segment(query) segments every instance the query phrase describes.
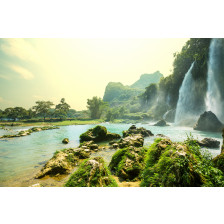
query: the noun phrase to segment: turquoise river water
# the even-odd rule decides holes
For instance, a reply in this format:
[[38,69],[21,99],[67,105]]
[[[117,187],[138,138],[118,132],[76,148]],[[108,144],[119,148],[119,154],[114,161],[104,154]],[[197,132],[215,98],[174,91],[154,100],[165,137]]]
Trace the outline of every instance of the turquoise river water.
[[[61,126],[60,129],[49,130],[33,133],[31,135],[27,136],[9,139],[0,139],[0,186],[30,186],[34,184],[39,183],[45,186],[62,186],[68,177],[63,179],[51,178],[39,180],[34,179],[35,174],[43,167],[46,161],[50,159],[55,151],[65,148],[78,147],[79,143],[79,135],[95,125],[72,125],[70,126]],[[152,124],[140,124],[140,123],[135,126],[145,128],[152,131],[153,134],[164,134],[174,141],[184,141],[190,133],[196,138],[200,140],[206,137],[214,138],[222,142],[222,138],[221,133],[217,133],[196,131],[189,127],[179,127],[172,125],[164,127],[152,126]],[[127,130],[132,124],[118,124],[102,123],[110,132],[121,134],[123,130]],[[107,164],[109,163],[111,158],[115,151],[114,149],[105,149],[104,151],[100,151],[92,154],[92,156],[102,156],[105,160]],[[17,133],[15,132],[28,129],[32,127],[11,127],[6,130],[0,129],[0,135]],[[145,138],[144,144],[148,145],[153,142],[156,136]],[[213,156],[214,156],[220,153],[220,148],[218,149],[209,149]],[[65,145],[61,143],[63,138],[69,138],[70,140],[69,144]]]

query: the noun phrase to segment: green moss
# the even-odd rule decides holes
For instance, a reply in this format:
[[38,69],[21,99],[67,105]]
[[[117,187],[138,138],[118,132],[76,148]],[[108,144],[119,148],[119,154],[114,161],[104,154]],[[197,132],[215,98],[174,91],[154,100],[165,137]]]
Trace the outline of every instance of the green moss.
[[100,157],[96,157],[91,159],[86,160],[82,163],[77,171],[71,175],[71,176],[65,185],[67,187],[116,187],[118,186],[116,182],[112,177],[110,172],[106,166],[105,165],[104,160]]
[[173,143],[168,140],[162,139],[157,139],[150,147],[146,157],[146,164],[145,168],[143,172],[143,179],[140,186],[144,187],[147,186],[153,186],[157,187],[161,186],[178,187],[185,187],[189,186],[193,187],[198,186],[224,186],[224,177],[221,171],[213,166],[212,157],[208,152],[201,153],[200,149],[195,140],[189,139],[183,143]]
[[129,147],[127,148],[121,149],[116,152],[113,156],[109,166],[111,169],[117,176],[129,181],[137,180],[141,178],[141,173],[143,170],[145,165],[144,158],[145,160],[146,151],[148,151],[144,148],[139,148]]

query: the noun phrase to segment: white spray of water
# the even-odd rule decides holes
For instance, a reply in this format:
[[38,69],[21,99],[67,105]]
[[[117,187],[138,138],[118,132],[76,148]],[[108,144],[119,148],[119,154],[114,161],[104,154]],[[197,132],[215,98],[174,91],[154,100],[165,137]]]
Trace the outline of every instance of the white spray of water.
[[196,96],[196,88],[197,90],[196,84],[192,76],[192,71],[195,62],[193,62],[190,68],[186,74],[185,75],[183,82],[179,91],[179,97],[176,110],[175,119],[175,124],[178,125],[193,125],[196,121],[199,115],[200,115],[200,111],[197,111],[196,106],[197,108],[195,96]]
[[208,71],[207,76],[207,83],[208,87],[206,97],[206,107],[207,111],[211,111],[217,116],[220,121],[224,122],[224,103],[222,99],[221,92],[221,88],[222,88],[224,92],[224,87],[220,85],[220,78],[224,76],[224,40],[222,39],[213,39],[210,46],[209,53]]

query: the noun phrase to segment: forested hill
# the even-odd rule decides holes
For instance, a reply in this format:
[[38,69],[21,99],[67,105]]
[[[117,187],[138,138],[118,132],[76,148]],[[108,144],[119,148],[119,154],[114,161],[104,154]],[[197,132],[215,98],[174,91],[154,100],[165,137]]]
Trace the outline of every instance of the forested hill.
[[130,86],[124,86],[122,83],[118,82],[110,82],[106,87],[103,99],[103,101],[108,102],[113,106],[117,105],[123,102],[126,102],[132,98],[141,94],[144,92],[146,87],[153,83],[159,83],[160,79],[160,78],[164,76],[158,71],[152,74],[145,74],[141,75],[140,79]]
[[145,89],[148,86],[153,83],[159,83],[160,79],[164,76],[158,71],[154,72],[156,73],[149,74],[145,74],[141,75],[140,79],[130,86],[133,88]]

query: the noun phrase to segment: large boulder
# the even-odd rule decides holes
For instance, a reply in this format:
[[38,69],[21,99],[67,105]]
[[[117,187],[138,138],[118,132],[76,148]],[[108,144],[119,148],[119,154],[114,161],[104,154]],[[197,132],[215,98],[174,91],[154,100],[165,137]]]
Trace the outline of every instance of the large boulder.
[[209,148],[219,148],[220,146],[220,142],[214,139],[210,138],[204,138],[203,140],[199,141],[196,142],[200,145],[198,146]]
[[71,176],[65,185],[67,187],[117,187],[117,183],[116,182],[112,177],[110,172],[106,166],[104,161],[102,157],[96,157],[87,160],[82,163],[77,171],[73,174]]
[[195,126],[194,125],[194,130],[206,131],[217,132],[221,132],[224,126],[224,124],[221,123],[213,112],[209,111],[207,111],[200,115],[200,116]]
[[137,134],[135,135],[131,135],[124,138],[120,139],[117,144],[119,145],[119,148],[124,148],[129,146],[142,147],[144,143],[144,139],[142,135],[141,134]]
[[64,174],[68,173],[77,165],[78,165],[78,160],[87,158],[90,156],[90,152],[84,149],[79,149],[81,148],[75,149],[71,149],[64,149],[60,151],[56,151],[56,152],[54,155],[44,166],[36,175],[35,178],[40,179],[38,178],[42,178],[47,175],[54,176],[58,174]]
[[150,147],[147,153],[146,158],[146,162],[145,168],[142,175],[142,181],[140,186],[145,187],[185,187],[214,186],[224,186],[224,176],[220,169],[214,167],[212,162],[212,158],[207,155],[202,153],[198,145],[195,140],[189,139],[182,143],[178,143],[172,142],[168,139],[156,139],[154,143]]
[[166,122],[166,121],[162,119],[163,120],[158,121],[155,125],[154,123],[154,126],[169,126]]
[[112,140],[114,139],[118,139],[122,137],[120,135],[115,133],[111,133],[107,131],[106,127],[98,125],[99,126],[93,127],[95,128],[90,129],[84,133],[80,135],[80,142],[88,141],[92,141],[91,140],[95,142],[106,141]]
[[119,149],[113,156],[109,165],[111,169],[115,174],[117,176],[125,180],[131,181],[135,180],[139,180],[141,177],[141,172],[143,171],[145,164],[144,162],[146,153],[147,150],[143,148],[138,148],[131,146],[123,149]]
[[128,130],[124,131],[123,132],[123,137],[126,137],[130,135],[136,134],[140,134],[144,137],[154,136],[153,135],[153,133],[149,130],[146,129],[142,127],[137,128],[135,125],[132,125]]

